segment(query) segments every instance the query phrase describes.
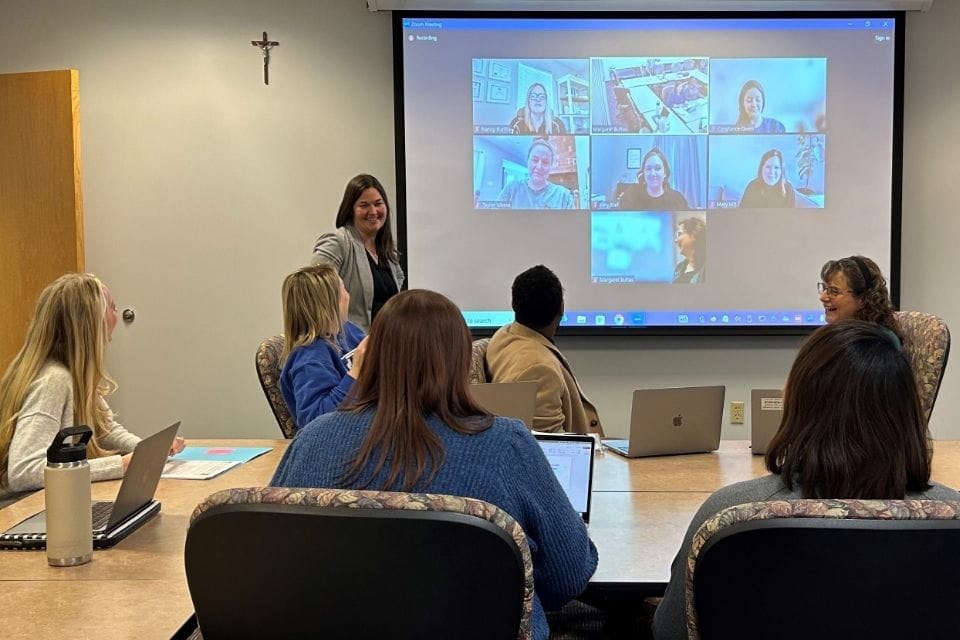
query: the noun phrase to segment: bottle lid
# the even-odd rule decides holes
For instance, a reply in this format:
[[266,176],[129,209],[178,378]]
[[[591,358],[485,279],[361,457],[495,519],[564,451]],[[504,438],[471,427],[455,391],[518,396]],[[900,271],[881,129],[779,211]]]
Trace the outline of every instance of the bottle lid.
[[[92,431],[89,426],[81,425],[61,429],[56,435],[47,451],[47,463],[63,463],[78,462],[86,460],[86,446],[92,435]],[[75,436],[76,440],[69,440]]]

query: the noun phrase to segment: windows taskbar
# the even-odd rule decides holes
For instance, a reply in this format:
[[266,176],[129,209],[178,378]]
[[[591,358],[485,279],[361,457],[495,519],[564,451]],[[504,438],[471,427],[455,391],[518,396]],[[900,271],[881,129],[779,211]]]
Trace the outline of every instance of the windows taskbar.
[[[818,326],[825,323],[823,308],[815,309],[716,310],[647,311],[641,310],[566,310],[559,326],[582,327],[662,327],[685,326],[751,326],[790,327]],[[463,311],[466,323],[470,328],[497,327],[514,321],[513,311]]]

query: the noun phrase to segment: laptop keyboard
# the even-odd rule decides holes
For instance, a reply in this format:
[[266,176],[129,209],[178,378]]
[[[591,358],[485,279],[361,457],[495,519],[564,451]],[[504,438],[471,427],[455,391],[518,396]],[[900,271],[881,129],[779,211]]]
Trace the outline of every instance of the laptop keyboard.
[[109,520],[114,503],[107,501],[97,501],[92,503],[92,529],[95,530],[103,529]]

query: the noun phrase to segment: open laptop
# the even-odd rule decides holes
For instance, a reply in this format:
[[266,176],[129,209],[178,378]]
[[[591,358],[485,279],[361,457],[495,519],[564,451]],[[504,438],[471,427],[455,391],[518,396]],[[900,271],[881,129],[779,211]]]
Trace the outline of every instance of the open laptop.
[[628,440],[606,439],[602,444],[616,453],[630,458],[651,456],[710,452],[719,448],[725,390],[725,386],[706,386],[639,390],[634,391]]
[[592,435],[566,434],[550,434],[537,432],[533,434],[539,443],[556,476],[575,510],[580,514],[584,522],[589,524],[594,456],[596,441]]
[[[176,422],[137,444],[119,489],[116,502],[94,501],[91,506],[93,514],[93,547],[98,548],[109,548],[135,530],[160,510],[160,503],[153,499],[161,474],[180,424]],[[31,549],[44,549],[46,544],[46,533],[45,511],[40,511],[0,535],[0,548]]]
[[771,440],[779,428],[783,412],[783,395],[781,389],[751,389],[751,452],[756,455],[765,454]]
[[493,415],[520,419],[528,428],[532,429],[536,405],[537,382],[527,382],[493,383],[469,384],[469,391],[477,403]]

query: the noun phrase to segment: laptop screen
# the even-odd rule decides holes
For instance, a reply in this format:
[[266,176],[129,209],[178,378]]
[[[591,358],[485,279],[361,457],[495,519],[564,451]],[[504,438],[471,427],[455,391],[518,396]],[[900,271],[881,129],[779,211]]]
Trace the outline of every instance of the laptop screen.
[[534,434],[537,439],[561,486],[564,490],[574,509],[582,515],[585,521],[589,521],[590,494],[592,485],[593,455],[595,442],[592,436],[574,435]]

